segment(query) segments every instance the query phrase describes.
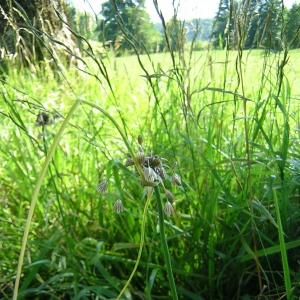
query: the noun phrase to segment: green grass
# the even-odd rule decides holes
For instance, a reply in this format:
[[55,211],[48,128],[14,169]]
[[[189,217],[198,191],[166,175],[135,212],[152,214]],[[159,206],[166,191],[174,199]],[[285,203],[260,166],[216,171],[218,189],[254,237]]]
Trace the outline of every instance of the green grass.
[[[299,296],[299,169],[299,88],[300,59],[297,51],[290,51],[281,88],[279,89],[278,77],[282,55],[260,50],[243,51],[242,65],[244,92],[237,76],[236,61],[238,53],[234,51],[194,52],[187,67],[181,70],[182,62],[176,56],[176,70],[168,54],[141,55],[140,59],[146,72],[140,67],[136,56],[104,59],[108,74],[106,79],[91,58],[84,58],[91,76],[72,68],[63,74],[53,75],[50,70],[36,73],[11,69],[1,82],[1,117],[2,134],[0,144],[1,204],[0,298],[11,299],[28,209],[43,165],[61,125],[74,103],[80,99],[88,100],[109,112],[137,150],[137,134],[143,134],[146,148],[172,162],[177,160],[184,186],[175,189],[169,186],[175,196],[174,206],[176,211],[171,218],[165,217],[165,228],[177,291],[179,299],[253,299],[259,295],[268,299],[278,299],[288,293],[290,298]],[[146,198],[145,192],[130,169],[123,167],[128,150],[113,123],[95,108],[81,103],[72,116],[53,155],[38,194],[26,246],[19,293],[19,299],[95,299],[116,298],[128,279],[134,266],[141,238],[142,216]],[[145,226],[145,242],[139,266],[122,299],[138,299],[139,295],[154,299],[170,299],[171,295],[161,244],[156,201],[154,197],[149,205]],[[58,112],[62,117],[47,127],[45,137],[38,138],[42,128],[35,126],[37,114],[44,111]],[[96,184],[109,177],[108,194],[100,195],[96,189]],[[113,214],[112,204],[121,197],[125,206],[124,214]],[[249,156],[246,149],[245,119],[247,124]],[[257,269],[257,263],[260,271],[260,284]],[[248,108],[244,112],[244,100]],[[253,249],[254,237],[257,249]]]

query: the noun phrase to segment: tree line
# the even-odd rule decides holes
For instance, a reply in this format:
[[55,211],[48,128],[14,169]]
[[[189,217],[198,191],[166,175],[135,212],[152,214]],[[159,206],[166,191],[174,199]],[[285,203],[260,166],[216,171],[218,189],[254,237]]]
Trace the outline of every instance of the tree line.
[[[215,48],[222,49],[226,47],[229,49],[236,49],[238,42],[244,49],[257,48],[264,48],[281,49],[286,46],[292,49],[300,47],[300,4],[294,3],[291,8],[284,7],[281,0],[244,0],[240,1],[232,0],[220,0],[219,6],[215,18],[209,19],[181,21],[175,16],[166,22],[166,33],[170,37],[171,45],[175,51],[179,46],[178,43],[186,43],[193,40],[200,41],[211,41]],[[149,15],[145,9],[145,0],[116,0],[114,1],[107,1],[102,4],[102,9],[99,15],[99,20],[95,26],[94,33],[95,31],[94,39],[104,43],[109,42],[112,48],[119,52],[124,51],[130,51],[133,45],[141,52],[146,50],[151,52],[162,51],[166,48],[164,36],[165,33],[161,24],[153,24],[150,19]],[[129,35],[131,38],[129,43],[124,37]],[[123,25],[120,26],[120,20]]]
[[255,48],[263,48],[280,49],[287,46],[291,49],[300,47],[300,4],[294,3],[290,9],[284,6],[282,0],[250,0],[237,2],[236,0],[220,0],[218,11],[215,18],[215,27],[213,31],[214,43],[217,48],[222,48],[227,47],[230,49],[235,48],[237,44],[237,38],[241,42],[244,49]]
[[8,53],[17,53],[16,44],[21,45],[23,51],[27,51],[27,59],[43,59],[43,43],[63,35],[68,45],[73,44],[74,48],[76,43],[80,46],[80,38],[68,35],[65,24],[69,24],[72,29],[84,37],[102,44],[104,49],[110,48],[117,55],[131,52],[133,48],[141,53],[150,53],[163,51],[167,49],[165,36],[169,36],[169,43],[168,47],[172,47],[174,51],[192,41],[196,51],[201,49],[201,42],[205,40],[211,41],[215,48],[220,49],[226,48],[235,49],[238,45],[244,49],[257,48],[266,48],[279,49],[286,47],[291,49],[300,47],[300,4],[294,3],[291,8],[284,7],[281,0],[221,0],[215,18],[210,19],[183,21],[178,19],[176,15],[170,20],[166,20],[165,27],[160,24],[154,24],[145,8],[145,0],[110,0],[103,3],[101,11],[94,15],[78,11],[73,5],[65,0],[36,0],[32,1],[26,0],[13,1],[5,0],[0,6],[0,49],[6,49]]

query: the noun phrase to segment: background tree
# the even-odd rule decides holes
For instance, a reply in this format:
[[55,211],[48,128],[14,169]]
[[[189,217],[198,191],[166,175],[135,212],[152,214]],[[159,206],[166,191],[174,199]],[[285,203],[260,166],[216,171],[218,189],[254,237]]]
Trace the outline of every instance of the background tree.
[[277,48],[281,46],[281,39],[280,34],[283,23],[283,15],[282,4],[280,0],[245,0],[238,2],[227,0],[221,0],[217,14],[215,18],[215,29],[213,33],[215,38],[215,46],[219,48],[226,46],[233,48],[235,44],[235,35],[237,31],[243,34],[243,47],[246,48],[263,48],[261,47]]
[[262,0],[259,4],[258,11],[258,15],[259,15],[257,23],[257,35],[258,47],[269,48],[277,49],[281,47],[281,39],[280,32],[283,25],[283,15],[282,4],[281,0]]
[[[150,16],[145,10],[145,0],[139,0],[135,1],[131,0],[115,0],[118,11],[123,21],[127,31],[133,38],[132,40],[137,48],[141,51],[143,51],[144,46],[148,49],[154,50],[161,40],[159,32],[154,28],[154,24],[150,20]],[[115,49],[126,50],[131,49],[131,45],[124,38],[122,31],[118,24],[117,15],[112,1],[108,1],[102,4],[102,9],[101,14],[103,18],[98,27],[99,39],[103,42],[111,41]]]
[[221,49],[225,47],[229,47],[230,49],[230,44],[232,44],[233,43],[229,41],[232,39],[232,35],[234,28],[234,24],[233,13],[236,6],[237,8],[237,3],[233,1],[227,0],[220,0],[218,11],[215,18],[214,30],[213,31],[213,36],[215,40],[214,44],[216,48]]
[[285,30],[285,36],[290,48],[298,48],[300,45],[300,4],[294,3],[290,9],[287,13],[287,22]]

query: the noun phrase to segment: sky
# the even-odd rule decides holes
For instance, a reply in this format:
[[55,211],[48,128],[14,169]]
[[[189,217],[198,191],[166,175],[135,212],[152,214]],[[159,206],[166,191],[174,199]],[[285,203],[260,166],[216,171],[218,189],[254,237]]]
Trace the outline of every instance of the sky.
[[[184,19],[189,20],[195,18],[213,18],[216,13],[218,8],[219,0],[175,0],[175,7],[180,3],[178,7],[178,19]],[[91,7],[93,7],[95,13],[99,13],[101,10],[101,4],[108,0],[68,0],[73,2],[74,6],[83,11],[92,11]],[[165,20],[169,20],[173,14],[173,8],[172,6],[173,0],[157,0],[159,7],[162,12],[164,16]],[[152,22],[156,23],[160,21],[153,4],[153,0],[146,0],[146,9],[150,16]],[[299,3],[299,0],[283,0],[285,6],[290,7],[295,2]]]
[[[178,16],[180,19],[205,18],[210,18],[214,17],[218,7],[219,0],[175,0],[175,5],[180,4],[178,11]],[[96,13],[101,12],[101,4],[107,0],[68,0],[72,2],[74,6],[81,10],[91,11],[91,5]],[[173,0],[158,0],[159,7],[163,14],[165,19],[168,20],[172,17],[173,11],[172,4]],[[154,7],[152,0],[146,0],[146,9],[150,16],[152,23],[161,22]]]

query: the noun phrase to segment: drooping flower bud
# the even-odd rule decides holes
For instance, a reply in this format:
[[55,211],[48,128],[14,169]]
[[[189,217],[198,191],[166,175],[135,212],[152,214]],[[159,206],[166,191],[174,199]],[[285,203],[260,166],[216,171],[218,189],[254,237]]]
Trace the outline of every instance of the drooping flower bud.
[[166,180],[167,176],[165,168],[162,166],[159,168],[159,174],[162,180]]
[[152,186],[147,186],[146,188],[146,192],[148,196],[151,196],[152,195],[154,190]]
[[114,212],[116,212],[118,215],[119,213],[124,211],[124,207],[122,202],[121,200],[117,200],[114,204],[113,208]]
[[168,201],[167,201],[164,208],[164,213],[168,215],[169,216],[174,212],[174,208],[172,204]]
[[182,185],[181,181],[181,177],[177,174],[175,172],[172,176],[172,185],[180,186]]
[[102,194],[106,193],[108,186],[108,182],[106,181],[102,181],[104,182],[99,183],[96,188],[101,194]]
[[175,197],[174,196],[171,191],[170,191],[166,189],[165,191],[166,197],[169,199],[167,200],[172,200],[170,201],[174,200]]
[[150,158],[149,162],[151,167],[153,168],[157,167],[161,165],[161,161],[159,156],[157,155],[155,155],[151,157]]
[[141,164],[142,165],[145,161],[145,159],[146,157],[144,152],[138,152],[136,155],[136,157],[140,165]]

